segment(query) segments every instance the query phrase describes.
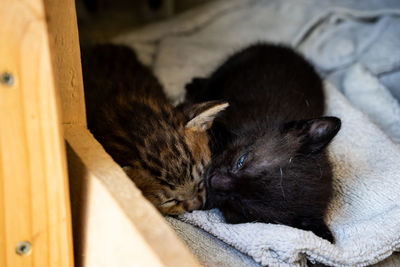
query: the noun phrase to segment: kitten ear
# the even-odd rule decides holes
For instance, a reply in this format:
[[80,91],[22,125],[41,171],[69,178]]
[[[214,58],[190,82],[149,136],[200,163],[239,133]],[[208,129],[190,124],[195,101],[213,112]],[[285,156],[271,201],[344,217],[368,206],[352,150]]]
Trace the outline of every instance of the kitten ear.
[[222,101],[209,101],[201,103],[197,104],[194,104],[189,107],[187,107],[183,110],[185,114],[189,119],[185,126],[186,129],[190,129],[196,131],[205,131],[210,128],[216,116],[222,111],[226,109],[230,105],[226,102]]
[[323,148],[327,146],[340,129],[341,125],[341,120],[336,117],[323,117],[321,118],[313,119],[309,120],[295,121],[287,123],[284,127],[284,131],[301,139],[302,144],[299,151],[306,154],[311,154],[320,152]]

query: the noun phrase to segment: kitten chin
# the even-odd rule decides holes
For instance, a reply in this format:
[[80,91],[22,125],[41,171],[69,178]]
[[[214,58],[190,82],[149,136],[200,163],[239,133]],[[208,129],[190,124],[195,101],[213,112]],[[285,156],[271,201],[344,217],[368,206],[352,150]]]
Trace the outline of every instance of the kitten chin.
[[223,100],[229,102],[230,106],[215,122],[209,133],[212,138],[211,146],[213,159],[206,172],[207,201],[206,207],[210,208],[215,207],[220,209],[228,223],[240,223],[253,221],[283,224],[310,231],[331,242],[335,241],[333,235],[323,220],[332,194],[332,170],[324,149],[339,131],[341,124],[340,118],[332,117],[323,117],[324,105],[324,97],[322,81],[313,68],[303,57],[291,49],[283,46],[267,44],[257,44],[244,49],[231,56],[208,78],[195,78],[187,87],[187,103],[214,100]]
[[129,177],[142,192],[145,197],[163,214],[176,215],[189,211],[202,208],[205,201],[205,189],[202,177],[205,167],[210,161],[209,139],[206,131],[210,128],[215,117],[229,105],[222,101],[210,101],[189,105],[184,108],[175,108],[168,102],[158,81],[150,71],[138,61],[133,51],[126,46],[106,44],[87,47],[82,48],[82,64],[87,112],[88,126],[95,137],[116,162],[122,167]]

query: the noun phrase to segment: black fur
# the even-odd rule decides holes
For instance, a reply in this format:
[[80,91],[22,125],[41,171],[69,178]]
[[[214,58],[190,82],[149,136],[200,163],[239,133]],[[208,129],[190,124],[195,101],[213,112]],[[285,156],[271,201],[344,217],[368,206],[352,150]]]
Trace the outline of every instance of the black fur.
[[341,121],[334,117],[323,117],[324,107],[324,97],[321,80],[310,64],[301,56],[288,47],[266,44],[256,44],[233,55],[208,78],[197,78],[187,85],[187,103],[209,100],[223,100],[229,102],[230,106],[215,122],[210,132],[213,139],[212,145],[213,159],[206,173],[207,197],[207,206],[220,208],[228,223],[239,223],[253,221],[284,224],[306,230],[310,230],[319,236],[333,242],[334,238],[323,220],[332,192],[332,171],[324,149],[340,129]]

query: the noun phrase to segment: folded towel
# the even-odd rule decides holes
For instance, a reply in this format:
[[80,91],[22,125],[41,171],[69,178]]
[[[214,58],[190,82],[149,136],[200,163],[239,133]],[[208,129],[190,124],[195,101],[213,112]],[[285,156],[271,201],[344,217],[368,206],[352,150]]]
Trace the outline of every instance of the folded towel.
[[388,89],[372,74],[364,67],[360,64],[356,64],[350,68],[344,77],[342,86],[343,94],[350,100],[353,105],[363,112],[390,137],[391,137],[394,142],[400,144],[400,104],[392,95]]
[[[378,30],[374,36],[367,36],[370,28],[386,26],[387,20],[376,19],[377,25],[365,25],[350,23],[353,32],[358,27],[363,27],[365,33],[355,38],[369,37],[367,41],[359,42],[363,47],[354,47],[349,34],[345,34],[339,54],[342,62],[322,61],[328,57],[315,56],[320,50],[307,49],[317,42],[322,44],[330,29],[323,22],[339,9],[328,6],[333,1],[301,0],[233,0],[219,1],[162,24],[154,25],[118,38],[115,42],[129,44],[139,53],[139,57],[152,68],[165,87],[167,94],[176,104],[184,98],[184,85],[194,77],[207,75],[229,55],[246,45],[261,40],[297,45],[317,65],[329,79],[332,71],[342,74],[335,84],[326,83],[325,87],[327,98],[327,114],[342,118],[342,129],[329,147],[329,157],[333,164],[335,193],[329,208],[327,222],[337,242],[333,245],[309,232],[282,225],[260,223],[226,224],[218,210],[196,211],[184,215],[179,219],[202,229],[266,266],[306,266],[306,260],[337,266],[364,266],[381,261],[400,248],[400,147],[392,141],[397,139],[398,117],[381,115],[398,111],[397,103],[376,77],[367,75],[368,71],[365,66],[374,66],[366,57],[362,57],[375,42],[379,42]],[[202,231],[173,220],[168,219],[181,236],[192,240],[198,238],[200,243],[205,241]],[[390,6],[400,8],[398,1],[366,1],[364,3],[371,11],[384,3],[392,4],[380,13],[373,16],[385,15]],[[204,259],[211,250],[193,245],[196,241],[186,240],[195,250],[200,259]],[[356,7],[360,1],[336,1],[340,7]],[[391,107],[381,108],[372,102],[378,99]],[[247,258],[239,257],[238,261],[245,267]],[[231,257],[228,247],[223,247],[223,254]],[[343,32],[335,29],[335,37]],[[324,26],[324,31],[318,31],[318,26]],[[392,136],[391,140],[382,130],[386,131]],[[336,87],[340,88],[348,98],[343,95]],[[210,267],[217,262],[208,262]],[[347,13],[358,13],[349,9]],[[370,60],[375,58],[368,53]],[[211,253],[211,257],[219,253]]]

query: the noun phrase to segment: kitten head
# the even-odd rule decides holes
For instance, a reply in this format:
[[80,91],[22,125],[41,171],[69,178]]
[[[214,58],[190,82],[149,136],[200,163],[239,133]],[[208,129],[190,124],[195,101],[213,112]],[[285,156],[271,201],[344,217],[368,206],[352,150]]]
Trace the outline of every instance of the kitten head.
[[268,218],[274,220],[269,214],[263,217],[272,208],[287,214],[276,218],[277,222],[292,225],[296,224],[291,220],[290,216],[301,209],[303,214],[320,215],[326,207],[330,195],[331,177],[330,169],[323,150],[337,133],[340,128],[341,123],[339,119],[334,117],[323,117],[318,119],[295,121],[280,125],[263,133],[258,133],[258,136],[245,134],[240,136],[236,136],[225,151],[214,159],[208,168],[206,177],[207,193],[207,205],[211,207],[219,207],[224,214],[227,222],[236,222],[258,220],[264,221]]
[[154,123],[153,132],[148,131],[141,144],[137,144],[138,155],[124,167],[125,172],[141,190],[145,197],[153,203],[162,214],[177,215],[203,207],[205,203],[205,188],[202,176],[206,166],[210,161],[211,156],[209,148],[207,131],[211,126],[214,118],[229,105],[220,101],[211,101],[187,106],[183,109],[178,108],[170,109],[166,106],[159,108],[159,120],[149,119],[150,124]]

